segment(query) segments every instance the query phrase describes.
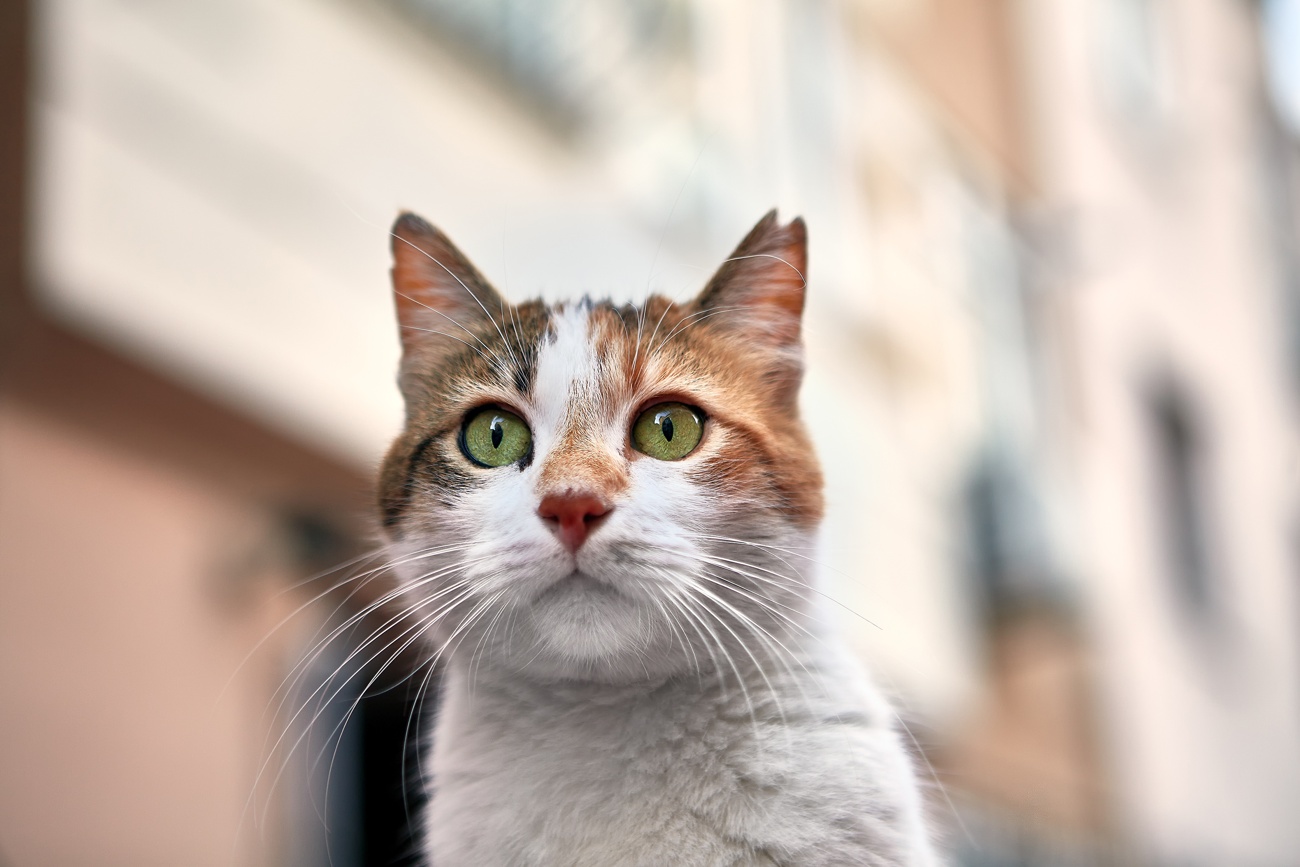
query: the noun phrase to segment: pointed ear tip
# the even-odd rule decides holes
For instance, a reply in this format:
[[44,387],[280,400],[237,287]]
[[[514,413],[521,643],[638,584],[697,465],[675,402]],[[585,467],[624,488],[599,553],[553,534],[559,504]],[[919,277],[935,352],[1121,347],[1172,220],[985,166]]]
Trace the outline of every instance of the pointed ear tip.
[[806,256],[807,242],[807,227],[802,217],[795,217],[789,222],[776,228],[771,236],[777,247],[786,250],[788,255],[802,258]]
[[416,213],[406,210],[401,210],[393,224],[393,230],[396,232],[400,230],[423,229],[430,227],[427,221]]
[[756,226],[755,230],[761,230],[760,234],[777,233],[785,236],[788,241],[796,243],[806,243],[807,231],[806,223],[802,216],[797,216],[784,224],[780,221],[778,208],[771,208],[760,220]]
[[398,216],[394,222],[390,231],[393,236],[393,242],[395,249],[399,244],[399,240],[407,240],[416,237],[436,235],[437,231],[427,220],[413,212],[403,210]]

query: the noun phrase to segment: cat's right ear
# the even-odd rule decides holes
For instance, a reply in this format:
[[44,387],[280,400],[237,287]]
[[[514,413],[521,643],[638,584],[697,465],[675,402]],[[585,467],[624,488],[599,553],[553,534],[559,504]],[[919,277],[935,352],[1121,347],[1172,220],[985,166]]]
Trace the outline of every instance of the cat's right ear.
[[442,232],[417,215],[404,211],[395,222],[391,231],[394,264],[391,272],[397,316],[404,357],[410,358],[445,342],[474,343],[478,325],[488,322],[505,307],[505,302],[469,261]]

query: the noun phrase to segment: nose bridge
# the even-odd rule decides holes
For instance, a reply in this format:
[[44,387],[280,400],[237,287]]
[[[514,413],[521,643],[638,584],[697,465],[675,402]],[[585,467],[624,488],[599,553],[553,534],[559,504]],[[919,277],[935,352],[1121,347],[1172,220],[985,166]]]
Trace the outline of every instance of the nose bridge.
[[606,321],[581,303],[556,319],[554,339],[544,348],[539,359],[539,382],[548,388],[536,398],[551,412],[556,438],[539,457],[541,463],[537,491],[540,500],[550,496],[594,496],[612,508],[615,499],[629,484],[624,455],[617,441],[610,442],[609,423],[620,402],[610,388],[619,378],[616,353]]
[[612,504],[615,497],[627,487],[628,479],[621,455],[611,449],[604,437],[603,427],[592,412],[572,412],[568,416],[554,446],[544,458],[538,484],[539,497],[568,494],[590,494]]

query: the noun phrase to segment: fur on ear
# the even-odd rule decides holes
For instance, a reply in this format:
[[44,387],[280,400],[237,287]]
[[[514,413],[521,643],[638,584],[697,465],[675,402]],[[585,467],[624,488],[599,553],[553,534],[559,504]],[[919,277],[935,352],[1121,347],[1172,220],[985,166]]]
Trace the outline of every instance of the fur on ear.
[[394,223],[391,232],[394,263],[391,274],[403,355],[407,359],[450,341],[461,343],[474,343],[476,326],[488,322],[506,306],[505,302],[471,263],[443,233],[419,216],[404,211]]
[[768,380],[777,403],[794,406],[803,370],[801,323],[805,300],[807,257],[807,235],[805,223],[799,217],[782,226],[774,208],[760,220],[719,268],[694,302],[696,313],[721,331],[733,333],[766,358]]
[[805,223],[798,217],[782,226],[774,208],[760,220],[719,268],[694,302],[699,311],[708,311],[716,326],[726,330],[738,331],[764,349],[797,351],[800,345],[800,328],[805,299],[807,256],[807,236]]

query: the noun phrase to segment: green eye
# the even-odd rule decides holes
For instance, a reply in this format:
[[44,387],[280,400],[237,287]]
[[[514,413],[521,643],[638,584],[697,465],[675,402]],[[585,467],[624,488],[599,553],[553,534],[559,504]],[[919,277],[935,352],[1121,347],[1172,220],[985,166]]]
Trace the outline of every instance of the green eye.
[[696,448],[703,435],[703,414],[698,410],[679,403],[662,403],[645,410],[636,420],[632,429],[632,444],[638,451],[660,460],[678,460],[684,458]]
[[473,462],[486,467],[497,467],[518,462],[531,452],[531,432],[525,422],[514,414],[496,407],[486,407],[475,412],[469,416],[462,433],[462,447],[465,453]]

